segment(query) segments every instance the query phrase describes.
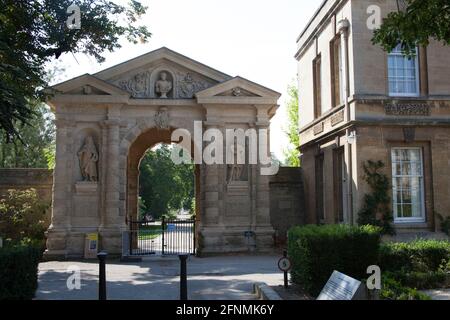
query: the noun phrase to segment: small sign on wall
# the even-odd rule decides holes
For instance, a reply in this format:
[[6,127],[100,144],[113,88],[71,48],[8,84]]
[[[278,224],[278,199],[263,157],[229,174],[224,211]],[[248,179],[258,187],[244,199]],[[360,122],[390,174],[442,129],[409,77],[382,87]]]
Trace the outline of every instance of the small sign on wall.
[[86,234],[85,243],[85,258],[88,259],[93,259],[97,258],[98,248],[98,233],[88,233],[90,234]]

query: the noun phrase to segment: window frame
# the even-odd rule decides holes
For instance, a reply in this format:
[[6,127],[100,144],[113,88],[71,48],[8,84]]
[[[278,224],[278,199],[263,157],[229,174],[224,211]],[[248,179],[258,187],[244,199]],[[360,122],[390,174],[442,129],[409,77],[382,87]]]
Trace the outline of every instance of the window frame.
[[415,74],[416,92],[414,93],[403,93],[391,92],[390,86],[391,78],[389,70],[389,60],[391,56],[400,56],[404,58],[405,59],[409,59],[400,51],[395,52],[393,51],[387,54],[387,77],[389,97],[418,97],[421,95],[420,80],[419,54],[419,49],[420,48],[416,47],[416,54],[414,58],[415,68]]
[[[391,157],[392,177],[391,181],[392,185],[392,208],[394,223],[396,224],[419,223],[425,223],[427,215],[426,213],[425,196],[425,191],[424,158],[423,149],[420,147],[391,147]],[[416,177],[420,178],[420,202],[421,217],[398,217],[397,208],[397,197],[396,193],[398,188],[394,186],[394,182],[396,178],[406,178],[411,178]],[[420,175],[396,175],[396,170],[394,158],[394,150],[418,150],[420,154],[420,160],[421,168]]]
[[323,87],[322,85],[323,81],[323,77],[322,70],[323,70],[321,54],[318,54],[313,61],[313,67],[312,65],[313,73],[313,81],[314,115],[314,119],[317,119],[321,117],[323,113],[323,108],[322,93]]
[[340,36],[338,34],[330,43],[330,62],[331,78],[330,76],[331,87],[332,107],[340,106],[344,104],[345,96],[344,80],[342,54],[342,41]]

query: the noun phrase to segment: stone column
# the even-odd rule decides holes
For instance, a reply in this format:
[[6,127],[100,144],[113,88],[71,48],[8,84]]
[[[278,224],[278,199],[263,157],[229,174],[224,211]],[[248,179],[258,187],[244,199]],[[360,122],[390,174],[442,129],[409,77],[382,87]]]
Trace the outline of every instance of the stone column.
[[67,238],[70,232],[71,226],[71,221],[70,217],[71,209],[69,205],[70,201],[70,193],[72,173],[69,169],[69,164],[72,160],[72,156],[71,144],[69,140],[69,131],[72,124],[68,121],[59,119],[55,121],[56,127],[56,142],[55,167],[53,172],[52,207],[52,213],[51,224],[47,232],[47,249],[44,256],[55,258],[65,258],[68,253],[67,242]]
[[[201,240],[199,243],[199,247],[200,251],[205,253],[212,252],[218,252],[222,251],[224,244],[224,240],[223,236],[224,232],[223,218],[223,190],[224,186],[223,175],[223,165],[217,164],[208,165],[203,163],[201,166],[202,170],[202,180],[203,184],[201,188],[202,196],[203,200],[200,233]],[[204,130],[213,129],[221,130],[223,135],[223,123],[215,121],[204,122]]]
[[[256,249],[260,252],[269,251],[273,248],[274,238],[273,240],[274,230],[270,221],[270,191],[269,180],[270,176],[265,175],[261,175],[261,160],[258,156],[258,165],[256,165],[256,175],[253,180],[256,192],[256,202],[255,200],[256,209],[254,221],[255,221]],[[270,149],[269,140],[270,142],[269,131],[270,122],[266,113],[259,110],[257,118],[256,127],[258,131],[258,139],[260,139],[259,130],[267,130],[267,149],[268,155],[270,158]],[[260,151],[258,147],[258,155]]]
[[[120,204],[119,165],[120,123],[118,119],[110,116],[103,124],[107,127],[106,156],[107,158],[105,163],[107,164],[105,186],[101,191],[104,192],[105,202],[104,216],[101,218],[102,223],[99,229],[101,240],[101,249],[108,251],[108,253],[116,255],[121,254],[122,240],[122,232],[126,230],[125,218],[120,215]],[[111,115],[111,109],[108,114]]]

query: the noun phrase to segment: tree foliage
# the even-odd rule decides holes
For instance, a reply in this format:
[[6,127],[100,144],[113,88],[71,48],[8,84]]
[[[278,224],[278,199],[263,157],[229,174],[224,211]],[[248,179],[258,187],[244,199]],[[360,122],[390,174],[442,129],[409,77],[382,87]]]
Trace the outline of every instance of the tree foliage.
[[0,201],[0,237],[15,242],[27,240],[31,240],[35,241],[44,239],[44,233],[47,229],[49,225],[49,218],[47,212],[50,204],[40,199],[35,189],[21,190],[17,190],[11,189]]
[[140,196],[146,212],[155,217],[160,217],[182,209],[190,211],[195,194],[194,189],[194,165],[188,164],[176,165],[171,159],[171,148],[166,145],[161,145],[160,147],[153,150],[148,151],[142,160],[140,166]]
[[287,150],[283,150],[286,158],[286,164],[293,167],[300,167],[300,158],[299,160],[300,153],[298,148],[300,144],[299,137],[299,117],[298,94],[298,90],[296,85],[292,84],[288,86],[288,91],[289,99],[286,105],[287,106],[288,124],[285,132],[289,139],[290,145]]
[[29,125],[19,124],[15,124],[15,128],[20,134],[20,138],[14,137],[7,143],[5,135],[0,135],[0,168],[53,168],[54,164],[55,134],[55,129],[47,106],[42,103],[35,103],[29,106],[33,112],[32,116],[28,121]]
[[411,56],[415,53],[415,49],[417,45],[428,45],[430,39],[436,40],[446,45],[450,45],[450,0],[403,0],[406,6],[404,10],[400,10],[389,13],[387,17],[383,21],[381,28],[375,30],[372,42],[375,44],[380,44],[386,51],[391,52],[400,43],[406,55]]
[[[146,41],[151,35],[145,26],[136,25],[137,19],[146,12],[146,7],[142,6],[140,2],[131,0],[128,6],[119,5],[107,0],[0,0],[0,129],[3,129],[8,142],[15,136],[19,135],[16,122],[28,124],[33,114],[33,109],[30,105],[30,101],[43,101],[45,95],[42,89],[47,87],[45,66],[47,62],[59,57],[64,53],[82,53],[95,57],[98,62],[104,61],[102,54],[105,50],[112,51],[120,47],[120,39],[123,35],[128,40],[135,43],[139,40]],[[81,16],[81,29],[69,29],[66,23],[71,13],[67,13],[67,8],[73,4],[80,8]]]

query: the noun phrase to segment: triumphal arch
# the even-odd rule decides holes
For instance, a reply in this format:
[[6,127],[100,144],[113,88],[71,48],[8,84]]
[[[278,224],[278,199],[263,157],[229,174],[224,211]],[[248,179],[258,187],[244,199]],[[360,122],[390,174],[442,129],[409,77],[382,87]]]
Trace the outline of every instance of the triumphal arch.
[[[118,255],[123,253],[123,236],[129,229],[128,221],[137,214],[139,163],[146,150],[159,143],[172,143],[175,130],[182,129],[194,138],[196,128],[205,132],[212,128],[226,136],[227,129],[254,129],[265,134],[265,139],[259,139],[258,148],[265,147],[269,150],[267,137],[270,121],[278,107],[279,93],[240,77],[232,77],[166,48],[161,48],[92,75],[86,74],[51,87],[53,94],[49,101],[56,118],[56,164],[54,172],[52,219],[48,235],[46,256],[69,257],[83,256],[86,233],[99,233],[99,248]],[[200,145],[192,143],[192,156],[196,161],[196,246],[202,254],[271,250],[274,230],[270,224],[269,199],[269,175],[260,173],[264,163],[233,164],[203,161],[201,150],[209,142],[200,134]],[[224,147],[223,154],[227,153],[226,144],[219,145]],[[247,149],[245,159],[251,158]]]

